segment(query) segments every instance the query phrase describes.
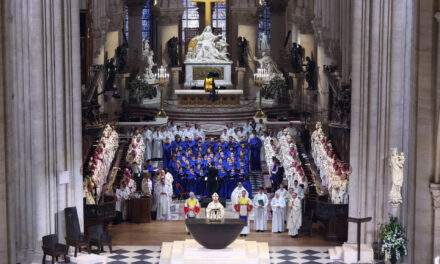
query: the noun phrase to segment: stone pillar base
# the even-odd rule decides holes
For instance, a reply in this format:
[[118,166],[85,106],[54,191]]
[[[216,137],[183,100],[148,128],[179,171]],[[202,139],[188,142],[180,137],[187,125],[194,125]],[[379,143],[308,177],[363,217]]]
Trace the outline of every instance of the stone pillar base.
[[179,83],[179,78],[181,70],[182,72],[182,67],[171,67],[171,76],[172,74],[171,81],[171,85],[169,85],[169,94],[168,98],[172,100],[176,100],[177,98],[175,94],[175,91],[181,89],[181,87]]

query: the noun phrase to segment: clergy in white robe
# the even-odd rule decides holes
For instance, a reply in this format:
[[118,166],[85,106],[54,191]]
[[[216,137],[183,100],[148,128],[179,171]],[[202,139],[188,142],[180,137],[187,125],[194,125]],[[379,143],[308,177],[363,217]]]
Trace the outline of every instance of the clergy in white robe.
[[[245,188],[243,187],[242,182],[238,182],[236,187],[231,194],[231,200],[233,205],[237,204],[239,200],[242,195],[242,192],[243,190],[246,191],[246,197],[249,197],[249,194]],[[234,213],[235,217],[238,217],[238,213],[236,212]]]
[[264,192],[264,189],[260,186],[258,194],[256,194],[253,200],[254,208],[254,229],[258,232],[263,232],[268,229],[267,228],[267,207],[269,203],[267,196]]
[[[291,196],[288,191],[284,188],[284,184],[280,184],[280,188],[275,192],[278,193],[279,193],[281,198],[282,198],[286,201],[284,202],[287,203]],[[287,221],[287,207],[285,207],[284,210],[284,221]]]
[[[185,201],[184,210],[184,214],[185,212],[186,219],[193,219],[197,218],[200,212],[200,206],[199,202],[195,197],[194,193],[192,192],[189,193],[189,198]],[[186,231],[189,235],[189,231],[187,227],[185,225]]]
[[155,192],[155,198],[157,205],[157,214],[156,219],[159,220],[171,220],[170,209],[172,194],[172,188],[168,185],[165,182],[165,177],[162,178],[161,179],[161,184],[156,187]]
[[142,132],[142,136],[145,146],[145,152],[144,157],[145,161],[150,160],[152,156],[152,140],[153,140],[152,136],[152,132],[148,127],[144,127],[144,131]]
[[242,231],[239,236],[247,236],[250,232],[250,222],[249,215],[253,208],[252,201],[247,197],[247,193],[244,189],[242,192],[242,196],[239,198],[238,203],[234,205],[234,209],[239,214],[238,218],[241,219],[245,220],[245,225],[242,230]]
[[206,217],[211,220],[219,220],[223,219],[224,215],[224,209],[223,205],[219,202],[219,197],[217,193],[214,193],[212,196],[212,200],[208,205],[206,209]]
[[280,193],[275,193],[275,197],[271,199],[272,217],[272,232],[277,233],[285,232],[284,231],[284,209],[286,205],[285,200],[284,198],[280,197]]
[[301,201],[294,192],[291,199],[289,199],[288,206],[290,208],[289,212],[290,212],[288,217],[287,224],[288,234],[293,237],[297,237],[298,235],[298,231],[301,226],[302,222],[302,218]]
[[162,144],[163,136],[159,128],[156,128],[156,130],[153,134],[153,147],[152,158],[155,159],[162,159],[163,155],[163,149]]

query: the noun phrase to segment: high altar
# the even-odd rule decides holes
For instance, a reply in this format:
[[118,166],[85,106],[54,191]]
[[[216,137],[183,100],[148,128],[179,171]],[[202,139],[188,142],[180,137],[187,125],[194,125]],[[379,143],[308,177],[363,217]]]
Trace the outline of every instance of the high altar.
[[[225,106],[240,105],[239,97],[244,93],[240,90],[232,89],[231,71],[232,61],[229,59],[227,50],[228,45],[221,35],[213,35],[211,26],[207,26],[202,33],[191,40],[184,62],[185,66],[185,75],[184,90],[176,90],[175,93],[178,99],[178,104],[184,106],[224,105]],[[206,76],[211,72],[217,73],[219,77],[215,79],[215,84],[217,88],[226,88],[219,91],[219,101],[214,101],[210,100],[209,94],[197,89],[193,90],[191,88],[200,88],[204,87],[204,83]]]

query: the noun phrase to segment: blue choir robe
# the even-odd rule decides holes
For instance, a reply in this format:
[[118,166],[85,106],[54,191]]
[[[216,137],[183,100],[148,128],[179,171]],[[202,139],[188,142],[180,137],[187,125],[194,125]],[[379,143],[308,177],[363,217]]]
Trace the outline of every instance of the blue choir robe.
[[165,168],[169,169],[169,163],[171,159],[172,155],[172,147],[170,143],[164,143],[163,146],[163,168]]
[[233,191],[237,186],[238,180],[238,173],[236,172],[232,173],[232,171],[229,176],[228,185],[228,198],[230,198]]
[[225,198],[227,197],[228,193],[228,175],[226,171],[222,172],[223,171],[219,170],[220,185],[219,192],[219,196]]
[[187,190],[188,192],[192,192],[196,193],[196,178],[197,178],[195,173],[191,173],[189,170],[186,176],[187,184],[188,188]]
[[199,174],[199,181],[198,183],[200,195],[206,196],[208,195],[206,187],[206,182],[205,180],[206,174],[203,170],[203,174],[201,171]]
[[[180,192],[184,192],[186,188],[185,173],[183,172],[178,172],[177,175],[175,182],[176,182],[176,188],[178,196],[181,197]],[[180,187],[177,187],[177,185],[180,185]]]
[[247,190],[249,194],[249,198],[252,199],[252,186],[249,180],[245,179],[247,178],[245,174],[243,173],[239,173],[239,177],[237,182],[242,182],[243,187]]
[[260,153],[262,145],[262,144],[261,140],[257,137],[253,137],[250,141],[251,161],[250,159],[251,170],[256,171],[262,170],[261,169]]

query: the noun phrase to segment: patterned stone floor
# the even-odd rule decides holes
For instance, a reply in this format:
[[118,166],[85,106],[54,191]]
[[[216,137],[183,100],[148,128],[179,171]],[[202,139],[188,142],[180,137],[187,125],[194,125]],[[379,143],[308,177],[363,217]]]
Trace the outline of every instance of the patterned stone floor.
[[[300,264],[333,263],[329,258],[327,247],[270,247],[270,253],[271,263],[276,264],[286,264],[290,263],[292,264],[296,263]],[[138,264],[154,264],[159,263],[160,255],[160,246],[116,246],[114,250],[113,254],[105,253],[100,254],[107,257],[107,264],[121,264],[125,263]]]

